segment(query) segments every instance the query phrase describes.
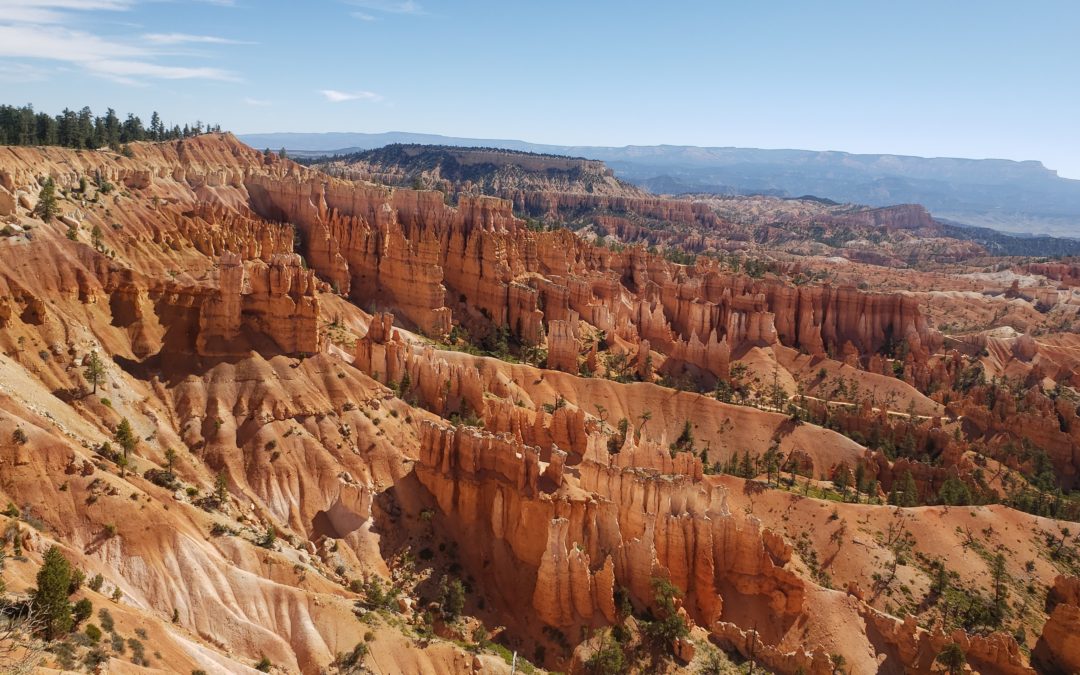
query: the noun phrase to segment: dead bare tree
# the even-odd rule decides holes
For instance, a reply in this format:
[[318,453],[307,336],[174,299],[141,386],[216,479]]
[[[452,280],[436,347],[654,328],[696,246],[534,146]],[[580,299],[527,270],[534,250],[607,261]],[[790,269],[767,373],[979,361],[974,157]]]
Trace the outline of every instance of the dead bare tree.
[[13,675],[26,675],[34,671],[40,663],[45,644],[35,636],[44,626],[44,618],[35,608],[32,601],[18,602],[11,602],[0,600],[0,672],[9,673]]

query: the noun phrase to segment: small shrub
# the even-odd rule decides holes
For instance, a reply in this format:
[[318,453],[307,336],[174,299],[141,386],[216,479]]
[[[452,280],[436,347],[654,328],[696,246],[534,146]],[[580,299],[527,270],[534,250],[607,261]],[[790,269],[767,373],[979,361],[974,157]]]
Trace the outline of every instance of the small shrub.
[[101,629],[96,625],[91,623],[86,625],[84,632],[86,636],[92,643],[97,644],[101,639],[103,634]]
[[79,624],[88,619],[92,616],[93,610],[92,602],[88,598],[83,598],[75,603],[73,609],[73,618],[75,623]]
[[97,620],[102,622],[102,630],[108,633],[110,633],[115,630],[117,626],[112,621],[112,616],[108,609],[104,608],[97,609]]
[[267,527],[264,533],[257,542],[258,546],[269,549],[273,549],[277,536],[275,527],[271,525]]

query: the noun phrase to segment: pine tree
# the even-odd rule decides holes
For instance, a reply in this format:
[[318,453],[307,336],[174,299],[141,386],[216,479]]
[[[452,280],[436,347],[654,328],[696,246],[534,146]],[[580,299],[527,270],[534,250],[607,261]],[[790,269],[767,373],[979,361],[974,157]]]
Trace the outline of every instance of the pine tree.
[[103,249],[103,232],[100,225],[95,224],[91,232],[91,242],[95,250],[102,251]]
[[860,460],[856,466],[854,478],[855,478],[856,503],[861,502],[860,497],[861,493],[866,492],[866,467]]
[[68,597],[68,591],[71,580],[71,568],[69,563],[57,547],[53,546],[45,554],[42,566],[37,575],[37,588],[34,598],[34,605],[43,617],[43,634],[46,639],[52,640],[69,632],[73,626],[72,607]]
[[1004,619],[1007,608],[1007,588],[1005,584],[1006,573],[1005,558],[1003,554],[999,553],[992,559],[991,567],[994,589],[993,617],[998,625]]
[[753,478],[756,474],[755,467],[751,460],[748,450],[744,450],[738,473],[739,476],[746,479]]
[[966,656],[963,650],[957,643],[954,642],[947,645],[937,656],[935,660],[946,668],[949,675],[957,675],[963,672],[963,667],[966,663]]
[[847,489],[851,486],[852,478],[851,472],[846,462],[842,462],[837,469],[833,481],[834,485],[841,494],[842,498],[846,497]]
[[104,380],[105,372],[104,365],[96,351],[91,351],[87,358],[84,368],[84,375],[93,387],[92,393],[96,394],[99,384]]
[[901,507],[918,507],[919,503],[919,486],[915,484],[915,478],[910,471],[904,472],[904,480],[900,487],[900,494],[899,498]]
[[107,146],[115,151],[119,150],[121,135],[121,122],[114,109],[108,107],[104,120],[104,132],[105,134],[104,141]]
[[122,463],[118,461],[121,467],[121,475],[123,475],[125,469],[129,463],[129,455],[137,446],[138,440],[127,418],[123,418],[117,427],[114,438],[122,448]]
[[219,472],[215,480],[215,493],[219,506],[224,505],[228,496],[228,485],[225,473],[223,472]]
[[51,222],[52,219],[58,215],[59,209],[54,180],[50,177],[46,178],[39,193],[38,203],[35,209],[35,214],[46,222]]

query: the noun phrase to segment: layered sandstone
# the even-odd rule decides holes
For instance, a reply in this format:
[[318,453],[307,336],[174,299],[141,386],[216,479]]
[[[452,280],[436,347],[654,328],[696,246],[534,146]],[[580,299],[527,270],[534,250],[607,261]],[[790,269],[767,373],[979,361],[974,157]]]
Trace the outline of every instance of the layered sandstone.
[[420,459],[415,468],[418,479],[433,495],[452,530],[471,541],[468,558],[478,569],[509,554],[514,562],[500,564],[489,573],[489,580],[504,598],[528,598],[539,619],[565,633],[614,621],[614,587],[626,587],[636,606],[647,607],[654,602],[650,579],[663,576],[685,591],[684,607],[700,625],[710,626],[723,616],[725,599],[759,598],[770,606],[779,625],[803,612],[803,582],[785,567],[792,550],[772,533],[762,530],[757,522],[728,512],[723,490],[702,482],[699,461],[688,456],[676,467],[657,446],[636,448],[631,440],[613,461],[597,438],[575,472],[577,479],[541,460],[540,448],[521,445],[511,437],[493,435],[460,427],[453,429],[425,423],[422,430]]

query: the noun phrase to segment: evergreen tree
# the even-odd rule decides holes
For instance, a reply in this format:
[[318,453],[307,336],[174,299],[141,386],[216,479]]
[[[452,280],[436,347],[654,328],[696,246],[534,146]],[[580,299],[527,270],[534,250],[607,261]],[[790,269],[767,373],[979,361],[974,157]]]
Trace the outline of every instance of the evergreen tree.
[[459,579],[450,579],[444,575],[441,580],[441,606],[444,613],[451,618],[455,618],[459,616],[464,609],[465,599],[465,587]]
[[866,468],[863,462],[859,461],[856,466],[854,477],[854,485],[856,493],[856,503],[860,502],[860,494],[867,491],[866,478]]
[[104,364],[98,355],[96,351],[91,351],[87,358],[84,368],[84,375],[93,387],[92,393],[96,394],[99,384],[104,380],[105,372]]
[[121,475],[124,475],[124,471],[129,463],[129,455],[136,447],[138,443],[138,439],[126,417],[121,420],[115,431],[114,438],[122,448],[121,462],[118,460],[121,470]]
[[972,499],[972,495],[970,490],[966,484],[958,478],[950,476],[943,484],[939,492],[939,499],[943,505],[967,505],[971,503]]
[[657,609],[658,618],[644,626],[643,631],[656,650],[671,650],[676,639],[687,637],[689,630],[683,618],[679,615],[676,600],[682,597],[682,591],[665,578],[653,578],[652,583],[654,594],[654,603]]
[[48,176],[45,180],[39,194],[38,202],[35,208],[35,214],[46,222],[50,222],[59,212],[58,200],[56,196],[56,191],[55,184],[52,178]]
[[103,251],[103,232],[100,225],[95,224],[91,232],[91,242],[95,249],[99,251]]
[[748,450],[745,449],[739,466],[738,475],[743,478],[747,479],[752,478],[756,475],[756,468],[750,457]]
[[[139,117],[130,113],[123,123],[114,109],[109,108],[104,116],[94,116],[89,107],[83,107],[77,112],[66,108],[58,116],[35,112],[32,106],[17,107],[0,104],[0,144],[15,145],[58,145],[71,148],[94,149],[106,146],[118,153],[124,143],[146,140],[164,141],[178,139],[187,135],[196,135],[204,131],[202,123],[196,123],[194,130],[189,126],[186,133],[177,125],[170,129],[165,126],[156,111],[151,119],[149,130],[144,127]],[[206,126],[205,131],[210,131],[210,127]]]
[[847,489],[852,485],[852,477],[851,472],[846,462],[842,462],[837,469],[833,481],[834,485],[841,494],[842,497],[846,497]]
[[215,493],[219,506],[224,505],[228,497],[228,485],[225,473],[222,471],[217,474],[215,481]]
[[1004,619],[1007,609],[1007,588],[1005,584],[1006,574],[1005,559],[1003,554],[997,553],[991,563],[991,568],[994,590],[994,598],[992,615],[996,625],[999,625]]
[[114,109],[108,107],[104,120],[104,141],[107,146],[115,151],[118,151],[121,139],[121,122]]
[[83,598],[76,602],[73,607],[73,621],[76,626],[92,616],[93,610],[92,602],[87,598]]
[[72,607],[67,595],[71,580],[71,568],[69,563],[57,547],[53,546],[45,554],[42,566],[37,575],[37,587],[34,597],[34,606],[43,616],[43,634],[46,639],[52,640],[69,632],[73,626]]
[[937,656],[935,660],[946,668],[949,675],[958,675],[963,672],[963,668],[966,663],[966,656],[963,650],[957,643],[954,642],[947,645]]
[[911,472],[907,470],[902,480],[898,482],[894,481],[892,489],[889,496],[889,503],[893,505],[904,507],[912,507],[917,506],[919,502],[918,489]]

